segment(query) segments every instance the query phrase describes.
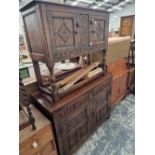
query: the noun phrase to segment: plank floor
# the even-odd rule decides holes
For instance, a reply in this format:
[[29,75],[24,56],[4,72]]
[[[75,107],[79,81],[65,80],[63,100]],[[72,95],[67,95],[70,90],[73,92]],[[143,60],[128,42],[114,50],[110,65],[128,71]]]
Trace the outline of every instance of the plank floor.
[[123,100],[115,106],[111,114],[111,117],[100,126],[99,127],[94,133],[94,134],[89,137],[86,141],[74,154],[75,155],[134,155],[135,153],[135,96],[131,94],[130,94]]

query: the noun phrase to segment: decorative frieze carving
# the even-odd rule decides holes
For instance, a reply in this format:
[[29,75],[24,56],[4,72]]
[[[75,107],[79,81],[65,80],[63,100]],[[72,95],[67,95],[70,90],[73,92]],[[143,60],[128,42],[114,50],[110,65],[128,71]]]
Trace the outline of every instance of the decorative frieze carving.
[[106,48],[106,44],[104,43],[102,44],[96,45],[93,47],[84,48],[80,49],[75,49],[66,51],[66,50],[64,51],[60,50],[56,50],[55,54],[54,52],[55,62],[60,61],[71,58],[73,58],[77,57],[81,55],[84,55],[96,52],[96,50],[99,51],[104,50],[102,49]]
[[84,105],[91,101],[91,93],[87,93],[89,94],[86,94],[82,96],[77,100],[74,101],[71,105],[66,107],[66,108],[61,111],[60,111],[58,115],[61,117],[59,118],[63,118],[67,116],[68,115],[69,115],[74,112],[80,108]]

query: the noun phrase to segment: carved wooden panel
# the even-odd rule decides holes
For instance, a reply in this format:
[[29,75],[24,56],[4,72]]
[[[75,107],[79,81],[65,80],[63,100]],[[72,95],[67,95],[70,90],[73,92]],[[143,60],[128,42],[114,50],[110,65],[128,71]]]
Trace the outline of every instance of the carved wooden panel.
[[89,91],[88,93],[82,95],[69,103],[68,102],[68,106],[67,106],[59,111],[60,112],[55,113],[55,122],[57,125],[57,129],[61,128],[61,134],[57,135],[59,136],[59,143],[63,143],[63,150],[61,150],[61,154],[65,155],[69,155],[73,153],[71,152],[74,152],[78,145],[80,145],[83,140],[87,137],[90,131],[91,121],[88,119],[91,114],[91,109],[92,95]]
[[75,41],[74,34],[73,29],[74,31],[74,25],[73,21],[74,22],[72,18],[55,18],[57,17],[53,18],[53,24],[54,32],[53,32],[55,35],[56,48],[60,48],[65,47],[75,46]]
[[72,118],[71,122],[72,122],[72,125],[68,126],[67,125],[68,124],[70,124],[70,122],[68,119],[68,123],[66,123],[66,125],[67,129],[64,136],[65,137],[64,141],[66,145],[66,152],[68,152],[68,154],[72,154],[70,153],[73,152],[78,145],[88,136],[90,128],[90,121],[88,119],[88,109],[83,109],[85,110],[82,110],[79,114]]
[[96,51],[100,51],[106,48],[104,47],[106,46],[105,43],[101,43],[103,44],[99,44],[93,47],[89,47],[85,49],[83,47],[82,49],[78,48],[74,50],[67,50],[65,51],[57,50],[55,54],[54,52],[55,62],[60,61],[65,59],[77,57],[81,55],[84,55],[96,52]]
[[57,117],[57,119],[66,119],[66,117],[68,117],[73,114],[77,112],[78,110],[83,108],[83,107],[87,106],[87,104],[91,101],[92,97],[92,94],[90,93],[86,93],[88,94],[85,94],[81,96],[80,97],[73,101],[62,109],[55,114],[55,117]]
[[112,77],[109,73],[104,76],[98,79],[87,85],[83,86],[83,88],[77,90],[69,94],[56,104],[52,104],[44,98],[41,94],[41,93],[35,96],[36,104],[40,109],[52,122],[54,126],[56,139],[57,139],[57,145],[59,150],[59,154],[62,155],[72,155],[73,153],[91,133],[95,130],[97,126],[101,124],[105,118],[109,115],[110,111],[109,106],[110,108],[111,100],[111,81]]
[[39,19],[39,16],[38,16],[36,11],[34,11],[24,16],[25,29],[27,36],[29,48],[30,52],[34,53],[43,54],[45,51],[45,46],[43,37],[43,33],[41,27]]
[[105,105],[101,107],[101,108],[94,112],[93,118],[92,127],[95,128],[99,125],[100,125],[102,121],[106,118],[107,114],[109,111],[108,104],[105,104]]
[[37,61],[42,61],[46,63],[51,68],[53,68],[54,62],[62,61],[63,60],[78,57],[84,55],[90,54],[93,52],[103,51],[107,48],[108,32],[108,25],[109,13],[100,10],[95,10],[88,8],[84,8],[62,5],[64,4],[56,4],[51,2],[43,1],[36,1],[34,2],[32,1],[28,4],[24,6],[20,10],[22,14],[24,21],[25,31],[28,36],[28,42],[30,46],[32,53],[32,60]]
[[110,111],[109,112],[110,102],[109,104],[111,93],[111,79],[109,79],[103,82],[100,86],[96,87],[93,91],[94,98],[93,107],[93,116],[92,127],[95,128],[107,117],[107,115]]
[[[69,55],[72,57],[73,57],[74,53],[75,48],[76,49],[78,41],[76,26],[75,27],[76,21],[76,15],[72,13],[55,11],[48,11],[48,21],[50,29],[51,39],[52,45],[53,43],[53,53],[55,60],[55,62],[58,61],[67,59]],[[71,54],[68,54],[69,53]]]
[[105,41],[105,19],[101,17],[96,17],[98,16],[94,17],[94,23],[93,38],[94,44],[99,43],[101,43]]
[[80,15],[80,44],[81,48],[87,48],[89,46],[90,38],[89,23],[89,15]]

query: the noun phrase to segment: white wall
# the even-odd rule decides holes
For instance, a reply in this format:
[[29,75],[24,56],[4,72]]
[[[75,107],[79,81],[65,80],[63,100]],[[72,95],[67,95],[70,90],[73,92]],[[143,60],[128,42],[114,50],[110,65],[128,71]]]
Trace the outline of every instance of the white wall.
[[111,32],[113,28],[113,31],[118,31],[118,29],[120,26],[120,22],[121,16],[123,16],[134,15],[135,13],[135,4],[133,3],[134,4],[130,4],[123,8],[122,9],[122,10],[115,12],[110,14],[109,27],[109,31]]

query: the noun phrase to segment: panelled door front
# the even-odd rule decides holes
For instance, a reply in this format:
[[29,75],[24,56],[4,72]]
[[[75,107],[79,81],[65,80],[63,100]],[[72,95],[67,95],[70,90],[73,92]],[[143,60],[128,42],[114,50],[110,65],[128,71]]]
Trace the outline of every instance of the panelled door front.
[[104,82],[103,84],[97,87],[93,90],[94,97],[93,108],[93,128],[97,128],[95,127],[98,126],[105,118],[108,111],[108,96],[109,98],[108,93],[108,82]]
[[134,16],[124,16],[126,17],[121,17],[121,22],[120,26],[121,24],[120,32],[120,36],[129,36],[127,35],[132,36],[132,32],[134,27]]
[[65,129],[63,137],[64,137],[64,144],[66,151],[65,149],[65,154],[68,155],[72,154],[76,149],[82,142],[83,141],[87,138],[89,133],[90,127],[90,123],[88,118],[89,116],[89,106],[87,105],[79,111],[74,115],[69,117],[71,118],[67,120],[65,125]]
[[55,48],[54,53],[57,61],[58,60],[63,59],[63,61],[69,52],[69,54],[73,53],[74,55],[74,52],[77,47],[78,43],[77,28],[76,24],[77,20],[76,15],[72,13],[61,12],[57,11],[51,11],[49,12],[48,13],[48,19],[50,27],[51,39],[53,42],[52,46]]
[[104,17],[100,16],[92,16],[92,18],[91,25],[92,25],[90,33],[91,33],[91,40],[92,44],[96,45],[99,44],[104,44],[105,42],[105,28],[106,30],[105,23],[106,21]]
[[91,121],[89,118],[92,112],[91,113],[92,106],[91,105],[92,100],[92,96],[90,92],[85,94],[84,94],[73,101],[72,101],[64,108],[58,113],[55,115],[59,115],[60,113],[61,119],[56,120],[57,125],[58,123],[58,128],[61,128],[61,131],[58,138],[59,140],[59,145],[61,142],[62,146],[60,153],[62,155],[71,155],[76,149],[88,136],[90,132],[90,127]]

